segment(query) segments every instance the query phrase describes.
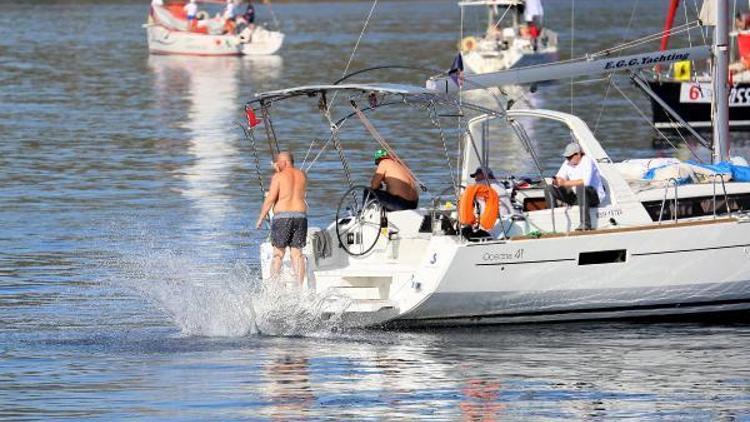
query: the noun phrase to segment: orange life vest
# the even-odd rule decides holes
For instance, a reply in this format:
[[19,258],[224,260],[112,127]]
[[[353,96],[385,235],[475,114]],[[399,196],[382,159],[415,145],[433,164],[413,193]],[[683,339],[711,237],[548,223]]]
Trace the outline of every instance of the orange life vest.
[[494,227],[499,214],[499,197],[496,191],[486,184],[474,184],[467,187],[460,200],[459,207],[459,220],[462,225],[473,225],[477,223],[476,213],[474,207],[474,200],[479,199],[484,200],[485,206],[484,210],[479,219],[479,224],[482,229],[489,231]]

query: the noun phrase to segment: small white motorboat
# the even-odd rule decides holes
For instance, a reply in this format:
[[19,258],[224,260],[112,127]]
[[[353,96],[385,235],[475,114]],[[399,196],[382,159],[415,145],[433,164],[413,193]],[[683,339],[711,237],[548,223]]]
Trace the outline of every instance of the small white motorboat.
[[462,36],[460,47],[467,71],[474,73],[484,73],[551,62],[558,60],[557,33],[543,26],[543,11],[540,0],[467,0],[457,3],[461,8],[463,22],[470,12],[480,7],[487,9],[487,28],[485,34]]
[[[277,52],[283,44],[284,33],[270,30],[263,26],[245,22],[240,16],[232,20],[226,19],[219,15],[212,17],[205,11],[199,11],[197,15],[198,19],[191,22],[183,9],[185,1],[168,2],[163,5],[152,5],[147,23],[143,26],[146,28],[149,52],[153,54],[166,54],[210,56],[270,55]],[[198,3],[216,3],[209,1],[203,1]]]

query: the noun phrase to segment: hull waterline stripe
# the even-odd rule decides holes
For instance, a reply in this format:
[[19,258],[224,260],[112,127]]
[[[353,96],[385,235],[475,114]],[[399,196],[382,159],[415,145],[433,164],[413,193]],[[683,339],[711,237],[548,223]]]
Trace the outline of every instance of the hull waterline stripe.
[[693,309],[712,306],[724,306],[731,305],[750,304],[750,298],[742,299],[685,303],[659,304],[649,305],[582,309],[574,309],[550,311],[536,311],[513,313],[501,313],[491,314],[442,317],[431,317],[399,320],[393,321],[397,323],[409,321],[417,322],[422,321],[445,321],[468,320],[477,320],[495,318],[509,318],[547,316],[577,314],[618,313],[632,311],[636,311],[678,309]]
[[687,249],[677,250],[661,251],[653,252],[635,253],[631,253],[631,256],[642,256],[657,255],[678,253],[691,252],[695,252],[713,250],[728,249],[744,247],[750,247],[750,244],[741,244],[739,245],[734,245],[711,247],[705,248]]

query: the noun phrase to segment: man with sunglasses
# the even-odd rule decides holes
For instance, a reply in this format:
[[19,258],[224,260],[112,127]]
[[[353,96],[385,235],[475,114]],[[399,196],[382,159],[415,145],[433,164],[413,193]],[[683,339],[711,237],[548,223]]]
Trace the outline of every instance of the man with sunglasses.
[[569,205],[578,205],[580,209],[580,225],[576,230],[592,230],[589,207],[596,207],[605,200],[606,194],[601,177],[594,161],[584,154],[579,144],[575,143],[569,143],[562,154],[565,160],[554,178],[548,192],[548,202],[554,207],[554,200],[559,200]]

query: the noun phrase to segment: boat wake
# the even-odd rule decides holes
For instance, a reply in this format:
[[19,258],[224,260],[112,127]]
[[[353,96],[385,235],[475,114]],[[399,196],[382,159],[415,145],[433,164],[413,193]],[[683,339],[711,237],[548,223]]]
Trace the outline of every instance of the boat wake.
[[189,257],[169,251],[148,253],[135,259],[120,263],[126,271],[126,276],[117,281],[117,286],[133,292],[150,303],[170,318],[184,336],[235,337],[254,335],[322,337],[340,330],[340,316],[350,304],[347,300],[335,294],[320,294],[297,287],[289,287],[285,281],[291,280],[291,275],[282,275],[281,281],[273,283],[262,283],[259,270],[238,262],[229,268],[217,268],[213,265],[201,265]]

